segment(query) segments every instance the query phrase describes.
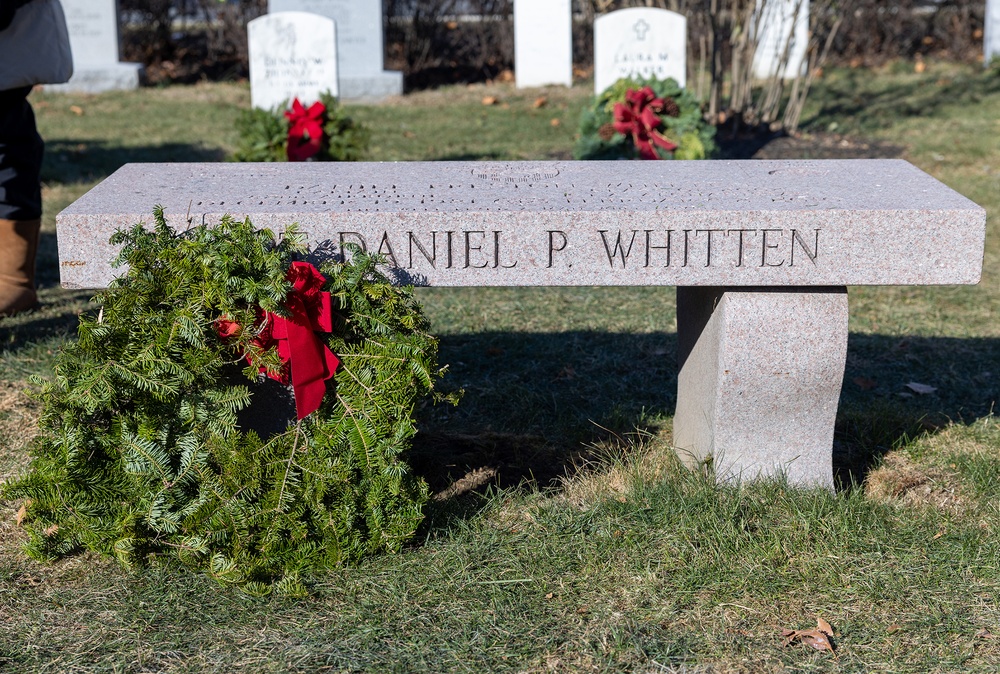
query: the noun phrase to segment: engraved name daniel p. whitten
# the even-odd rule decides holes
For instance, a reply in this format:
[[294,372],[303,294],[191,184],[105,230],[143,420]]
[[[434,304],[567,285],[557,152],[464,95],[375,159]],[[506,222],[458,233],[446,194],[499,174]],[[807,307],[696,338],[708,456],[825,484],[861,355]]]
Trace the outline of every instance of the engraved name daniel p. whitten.
[[839,161],[585,162],[448,162],[266,165],[188,164],[127,165],[58,217],[63,283],[75,287],[100,287],[114,276],[108,262],[115,253],[105,242],[115,228],[149,220],[153,205],[163,204],[170,225],[178,229],[230,215],[279,232],[296,222],[312,246],[335,255],[349,254],[350,243],[379,254],[408,281],[433,285],[819,285],[975,282],[962,256],[977,250],[983,235],[978,207],[905,162],[897,160]]

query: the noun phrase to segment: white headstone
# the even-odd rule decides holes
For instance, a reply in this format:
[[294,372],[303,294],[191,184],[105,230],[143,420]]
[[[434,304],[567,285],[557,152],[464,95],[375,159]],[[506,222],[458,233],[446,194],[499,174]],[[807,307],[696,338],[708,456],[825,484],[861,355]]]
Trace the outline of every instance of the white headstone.
[[47,90],[54,91],[95,93],[109,90],[132,89],[139,87],[142,65],[137,63],[119,63],[118,11],[115,0],[62,0],[74,63],[74,74],[67,84],[46,86]]
[[753,62],[753,73],[756,78],[765,79],[780,73],[782,78],[789,79],[798,76],[806,63],[806,57],[809,38],[809,0],[756,0],[759,19],[758,27],[759,35],[757,47]]
[[402,94],[403,86],[402,73],[383,70],[383,28],[381,0],[268,0],[268,13],[295,11],[312,13],[332,19],[336,23],[340,98],[345,99],[370,99]]
[[619,79],[631,76],[654,77],[659,79],[674,78],[682,87],[686,85],[687,37],[687,22],[684,16],[668,10],[651,8],[628,8],[602,15],[594,21],[594,66],[595,92],[599,94]]
[[334,95],[338,93],[336,35],[334,22],[329,18],[303,12],[281,12],[260,17],[247,23],[252,106],[271,110],[296,97],[306,105],[318,100],[321,93],[328,91]]
[[517,88],[542,86],[552,84],[572,86],[572,23],[571,0],[514,0],[515,75]]
[[1000,0],[987,0],[986,4],[984,42],[984,60],[986,65],[989,66],[992,59],[996,58],[1000,58]]

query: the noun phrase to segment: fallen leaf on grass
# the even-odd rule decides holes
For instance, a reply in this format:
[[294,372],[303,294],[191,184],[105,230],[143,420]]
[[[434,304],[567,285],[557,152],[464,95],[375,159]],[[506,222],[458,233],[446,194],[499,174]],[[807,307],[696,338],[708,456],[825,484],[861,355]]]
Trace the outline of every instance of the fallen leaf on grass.
[[827,635],[823,632],[818,630],[784,630],[783,634],[786,638],[782,646],[787,646],[797,641],[810,646],[817,650],[834,652],[833,646]]
[[32,503],[31,499],[26,499],[17,513],[15,518],[15,522],[16,526],[21,526],[22,523],[27,514],[27,509]]
[[923,395],[926,394],[933,394],[938,389],[935,387],[920,383],[915,382],[911,382],[904,385],[909,389],[915,393]]
[[857,385],[861,390],[866,391],[873,389],[876,385],[876,382],[872,379],[865,377],[856,377],[852,379],[853,383]]
[[551,127],[556,127],[560,126],[561,122],[559,118],[553,118],[550,122]]
[[785,639],[782,645],[786,647],[796,642],[806,644],[819,651],[828,651],[836,656],[831,639],[833,635],[833,629],[828,622],[819,617],[817,620],[817,628],[810,630],[790,630],[786,629],[782,631],[782,635]]
[[45,529],[43,533],[47,536],[53,535],[58,532],[59,528],[58,524],[54,524]]
[[533,106],[535,108],[539,108],[544,107],[547,103],[547,97],[541,96],[534,101]]
[[901,625],[896,624],[892,624],[887,628],[887,632],[891,634],[902,629]]
[[75,105],[71,105],[70,110],[75,114],[79,116],[81,116],[84,114],[84,110],[79,106]]
[[975,636],[981,639],[993,639],[994,635],[987,629],[983,628],[978,631]]
[[493,96],[487,96],[482,99],[482,104],[485,106],[489,106],[496,105],[498,101],[497,97]]
[[554,597],[554,593],[550,592],[545,595],[545,599],[551,599]]

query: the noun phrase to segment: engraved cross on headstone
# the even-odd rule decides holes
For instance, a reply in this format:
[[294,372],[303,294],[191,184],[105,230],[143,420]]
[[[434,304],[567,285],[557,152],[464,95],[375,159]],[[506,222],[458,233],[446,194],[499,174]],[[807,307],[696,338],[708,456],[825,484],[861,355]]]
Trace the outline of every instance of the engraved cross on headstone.
[[641,19],[632,27],[635,32],[639,41],[644,41],[647,33],[650,29],[650,25],[643,19]]

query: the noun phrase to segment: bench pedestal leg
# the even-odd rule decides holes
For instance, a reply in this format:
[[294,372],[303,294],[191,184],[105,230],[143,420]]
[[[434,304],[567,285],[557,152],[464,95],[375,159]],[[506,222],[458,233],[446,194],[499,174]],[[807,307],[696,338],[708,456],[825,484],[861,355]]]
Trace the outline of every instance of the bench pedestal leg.
[[792,485],[833,487],[832,452],[834,425],[846,362],[848,326],[847,288],[841,287],[742,288],[738,287],[677,287],[679,362],[678,398],[673,431],[674,445],[681,459],[691,466],[709,463],[719,480],[748,479],[784,474]]

